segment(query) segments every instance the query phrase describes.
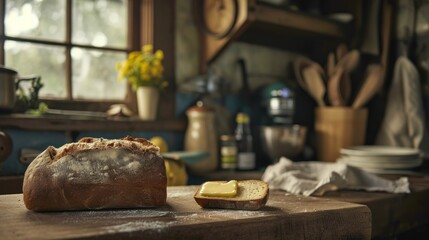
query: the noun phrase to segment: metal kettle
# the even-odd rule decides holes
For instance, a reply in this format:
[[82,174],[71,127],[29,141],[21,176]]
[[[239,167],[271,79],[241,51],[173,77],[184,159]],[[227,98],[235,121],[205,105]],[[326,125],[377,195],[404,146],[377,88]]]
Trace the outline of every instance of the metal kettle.
[[0,112],[12,112],[14,108],[17,99],[16,94],[17,89],[19,88],[19,84],[23,81],[29,81],[34,82],[38,79],[40,79],[40,76],[33,75],[24,77],[19,77],[18,72],[10,68],[7,68],[3,66],[0,66]]
[[16,85],[15,85],[18,78],[18,73],[14,70],[3,67],[0,67],[0,109],[6,111],[12,111],[13,108],[15,104],[16,94],[15,96],[16,89]]

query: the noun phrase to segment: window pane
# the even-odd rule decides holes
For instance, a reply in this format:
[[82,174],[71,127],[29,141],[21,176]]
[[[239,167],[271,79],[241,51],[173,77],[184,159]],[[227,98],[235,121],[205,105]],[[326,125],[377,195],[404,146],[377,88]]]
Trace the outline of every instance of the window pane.
[[36,74],[41,76],[41,80],[44,85],[39,93],[40,97],[44,97],[65,98],[66,96],[65,58],[65,47],[50,46],[38,44],[24,43],[13,41],[5,41],[5,65],[18,71],[19,75],[22,76],[32,74]]
[[72,93],[74,99],[85,99],[92,100],[102,99],[123,100],[126,92],[126,84],[124,81],[120,82],[117,79],[116,63],[123,61],[126,57],[126,53],[121,53],[109,51],[103,51],[89,50],[81,48],[73,48],[71,53],[72,55],[73,66],[72,87],[73,85]]
[[65,0],[40,0],[36,1],[32,0],[7,0],[6,3],[5,30],[6,35],[18,37],[28,37],[42,39],[47,39],[59,41],[65,41]]
[[107,47],[105,46],[114,47],[125,48],[127,43],[126,41],[127,33],[127,12],[126,1],[122,0],[89,0],[85,1],[73,1],[73,18],[72,41],[73,43],[82,44],[87,44],[99,47]]

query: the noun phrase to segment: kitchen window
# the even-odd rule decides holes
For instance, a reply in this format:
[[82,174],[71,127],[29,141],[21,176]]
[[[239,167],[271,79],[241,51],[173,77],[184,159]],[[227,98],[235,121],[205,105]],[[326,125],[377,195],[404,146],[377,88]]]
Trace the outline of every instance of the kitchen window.
[[83,1],[49,0],[5,0],[4,28],[2,41],[4,53],[3,57],[4,65],[17,70],[20,75],[34,74],[41,75],[44,86],[40,91],[40,98],[56,100],[121,101],[126,97],[126,83],[117,81],[116,76],[115,64],[125,58],[128,50],[128,0],[87,0]]
[[[39,98],[55,108],[104,111],[113,103],[128,103],[131,108],[135,108],[134,97],[125,81],[118,81],[117,77],[116,64],[126,58],[128,52],[140,49],[143,44],[154,44],[154,48],[162,48],[166,55],[173,52],[171,33],[157,30],[157,25],[172,24],[174,15],[164,17],[165,23],[160,22],[161,17],[155,17],[159,13],[165,11],[172,11],[174,4],[167,0],[55,0],[0,0],[0,12],[3,22],[0,26],[0,63],[16,70],[22,76],[29,74],[35,74],[40,75],[44,86],[40,91]],[[170,78],[173,71],[172,64],[167,61],[165,75]],[[171,40],[153,42],[164,37]],[[165,104],[171,105],[171,102]]]

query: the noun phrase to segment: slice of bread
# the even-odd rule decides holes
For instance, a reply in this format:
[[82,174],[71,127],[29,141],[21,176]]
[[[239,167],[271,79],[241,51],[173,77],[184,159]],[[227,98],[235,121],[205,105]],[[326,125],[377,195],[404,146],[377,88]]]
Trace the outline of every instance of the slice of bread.
[[[243,180],[238,182],[238,188],[237,195],[233,197],[211,197],[200,195],[201,186],[197,191],[194,196],[195,201],[203,208],[219,208],[226,209],[249,210],[255,210],[259,209],[265,205],[268,199],[269,192],[269,188],[267,183],[263,181],[259,180]],[[217,181],[223,183],[227,181]]]

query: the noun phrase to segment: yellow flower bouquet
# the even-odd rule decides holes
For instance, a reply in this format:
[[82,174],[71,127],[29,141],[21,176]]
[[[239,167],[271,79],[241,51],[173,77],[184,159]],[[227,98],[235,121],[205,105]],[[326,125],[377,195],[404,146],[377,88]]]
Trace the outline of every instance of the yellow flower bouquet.
[[140,51],[135,51],[128,54],[128,58],[122,62],[116,64],[116,68],[118,72],[118,79],[121,80],[126,79],[132,87],[135,92],[138,87],[146,86],[149,87],[153,87],[161,90],[167,87],[168,83],[163,77],[164,67],[163,69],[162,61],[164,57],[164,54],[162,50],[157,50],[154,54],[152,45],[144,45]]

